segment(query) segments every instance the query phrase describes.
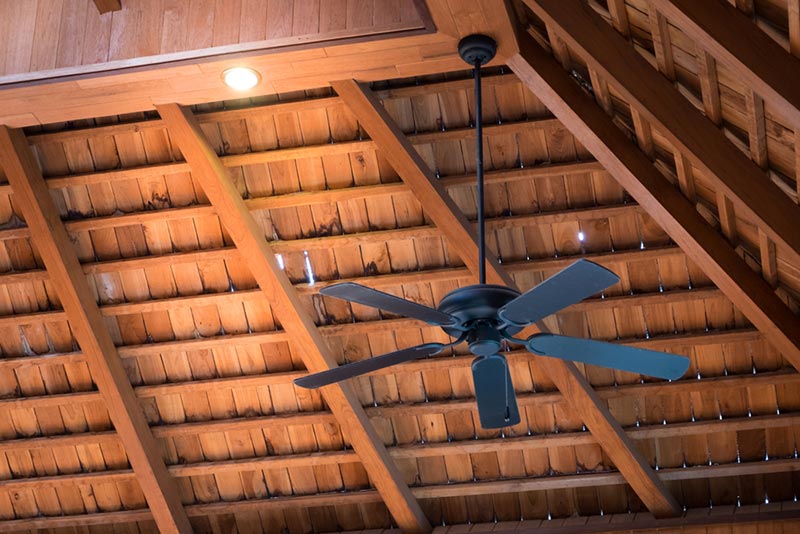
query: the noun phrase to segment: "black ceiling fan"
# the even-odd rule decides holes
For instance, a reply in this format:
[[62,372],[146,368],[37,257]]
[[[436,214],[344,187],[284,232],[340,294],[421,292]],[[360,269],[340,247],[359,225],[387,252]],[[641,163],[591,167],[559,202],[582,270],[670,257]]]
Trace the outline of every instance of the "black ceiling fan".
[[486,284],[484,231],[481,102],[481,66],[493,58],[496,51],[495,40],[483,35],[472,35],[460,40],[459,49],[460,56],[474,68],[475,87],[478,213],[479,283],[454,290],[444,297],[435,309],[354,283],[341,283],[321,289],[322,294],[417,319],[441,328],[455,340],[451,343],[429,343],[352,363],[294,380],[299,387],[316,388],[401,363],[430,356],[464,342],[476,357],[472,364],[475,393],[481,426],[485,428],[501,428],[519,423],[520,416],[506,358],[501,354],[503,340],[520,344],[533,354],[582,362],[667,379],[677,379],[685,373],[690,360],[682,356],[585,339],[542,333],[523,339],[513,337],[525,327],[614,285],[620,280],[613,272],[587,260],[579,260],[525,293],[503,286]]

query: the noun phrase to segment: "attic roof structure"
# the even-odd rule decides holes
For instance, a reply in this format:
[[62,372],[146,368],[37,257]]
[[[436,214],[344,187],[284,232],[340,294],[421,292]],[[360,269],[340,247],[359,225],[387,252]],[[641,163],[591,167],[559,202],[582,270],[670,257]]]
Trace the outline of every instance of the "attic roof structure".
[[[800,531],[800,173],[800,1],[796,0],[223,0],[85,0],[0,2],[0,532],[99,533],[491,533],[544,534],[675,532],[688,534],[785,533]],[[294,386],[300,376],[427,342],[449,342],[440,328],[321,295],[320,289],[349,280],[433,307],[449,292],[477,281],[475,115],[472,72],[457,54],[459,39],[478,32],[495,38],[499,52],[482,74],[488,282],[526,290],[583,257],[618,274],[620,283],[545,320],[550,331],[688,356],[691,364],[684,378],[668,381],[540,356],[511,345],[507,354],[522,422],[496,431],[479,426],[468,350],[463,346],[319,390]],[[221,73],[238,65],[258,71],[260,84],[242,93],[225,86]]]

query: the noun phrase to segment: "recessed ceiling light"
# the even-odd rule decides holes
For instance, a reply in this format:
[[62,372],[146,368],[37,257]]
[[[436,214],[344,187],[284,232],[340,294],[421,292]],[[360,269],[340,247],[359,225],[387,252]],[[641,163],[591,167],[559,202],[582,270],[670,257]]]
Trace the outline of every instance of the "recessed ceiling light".
[[244,91],[255,87],[259,82],[261,77],[258,72],[253,69],[245,67],[236,67],[225,70],[223,73],[223,80],[226,85],[236,90]]

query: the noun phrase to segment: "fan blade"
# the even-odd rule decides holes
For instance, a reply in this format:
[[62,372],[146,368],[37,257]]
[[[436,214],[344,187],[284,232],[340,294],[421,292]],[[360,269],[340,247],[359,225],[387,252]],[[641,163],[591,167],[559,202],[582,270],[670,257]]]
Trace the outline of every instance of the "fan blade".
[[538,354],[570,360],[671,380],[681,378],[689,367],[689,358],[672,354],[586,339],[575,338],[551,334],[538,334],[529,339],[526,344],[529,351]]
[[347,282],[329,286],[320,290],[323,295],[333,297],[398,314],[404,316],[421,320],[435,326],[451,326],[459,322],[453,316],[413,302],[351,282]]
[[474,360],[472,366],[474,384],[480,423],[483,428],[501,428],[514,425],[520,422],[520,416],[507,362],[502,355],[496,354],[489,356],[479,357]]
[[387,367],[409,361],[426,357],[435,354],[443,349],[446,345],[439,343],[429,343],[351,363],[296,379],[294,383],[299,386],[310,389],[314,389],[381,369]]
[[579,260],[503,306],[498,312],[498,317],[507,323],[517,326],[525,326],[536,322],[560,310],[578,302],[618,282],[617,275],[605,268],[587,260]]

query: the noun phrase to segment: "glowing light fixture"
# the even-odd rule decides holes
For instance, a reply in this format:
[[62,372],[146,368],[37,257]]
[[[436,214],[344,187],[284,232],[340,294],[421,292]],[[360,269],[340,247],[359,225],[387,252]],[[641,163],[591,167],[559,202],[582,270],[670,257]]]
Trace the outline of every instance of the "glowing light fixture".
[[261,77],[259,73],[253,69],[245,67],[236,67],[225,70],[223,73],[223,80],[226,85],[236,90],[243,91],[253,88],[260,82]]

